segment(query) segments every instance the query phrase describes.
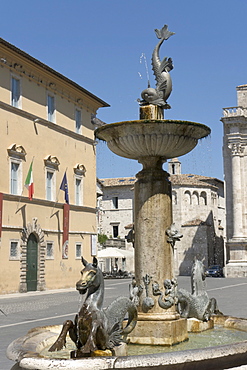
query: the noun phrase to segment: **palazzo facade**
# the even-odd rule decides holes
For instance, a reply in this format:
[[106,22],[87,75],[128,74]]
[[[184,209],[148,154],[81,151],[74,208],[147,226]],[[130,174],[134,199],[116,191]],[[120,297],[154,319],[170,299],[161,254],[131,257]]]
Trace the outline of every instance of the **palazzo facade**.
[[[96,163],[94,129],[91,118],[99,108],[109,105],[74,82],[4,40],[0,38],[0,134],[1,138],[0,157],[1,174],[0,185],[0,294],[15,292],[73,287],[78,279],[81,266],[81,255],[90,260],[92,255],[96,255],[97,226],[96,221]],[[34,189],[34,193],[30,199],[25,184],[31,164]],[[60,189],[65,172],[67,179],[66,188]],[[69,199],[65,200],[66,191]]]

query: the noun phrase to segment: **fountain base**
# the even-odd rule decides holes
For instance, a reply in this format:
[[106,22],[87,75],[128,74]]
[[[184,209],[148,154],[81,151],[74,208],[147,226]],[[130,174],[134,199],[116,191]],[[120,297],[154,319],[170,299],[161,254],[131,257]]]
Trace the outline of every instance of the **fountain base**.
[[158,321],[150,320],[146,321],[142,320],[138,320],[135,328],[129,335],[130,343],[135,344],[157,345],[170,346],[180,343],[188,339],[187,320],[181,318],[174,320]]
[[191,319],[187,319],[187,328],[188,332],[197,333],[198,333],[202,332],[206,330],[213,329],[214,327],[214,322],[212,318],[208,321],[204,322],[205,321],[201,321],[195,318],[189,318]]
[[[46,346],[48,348],[54,341],[61,329],[61,326],[49,326],[32,329],[26,336],[17,339],[8,346],[7,353],[8,358],[14,361],[17,361],[20,367],[16,364],[12,369],[32,369],[39,370],[54,369],[58,370],[67,369],[77,369],[94,370],[115,368],[116,369],[140,369],[145,370],[156,369],[179,370],[228,369],[247,364],[247,341],[238,340],[234,343],[208,348],[203,348],[193,349],[171,353],[162,353],[126,356],[119,355],[108,357],[93,357],[81,359],[44,358],[41,353]],[[215,325],[226,328],[233,328],[242,332],[247,332],[247,320],[226,316],[212,316]]]

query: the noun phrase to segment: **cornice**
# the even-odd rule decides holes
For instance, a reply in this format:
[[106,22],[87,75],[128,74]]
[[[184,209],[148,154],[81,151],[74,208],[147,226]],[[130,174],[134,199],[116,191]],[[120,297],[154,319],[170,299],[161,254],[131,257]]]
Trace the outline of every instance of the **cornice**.
[[85,176],[86,170],[85,166],[82,164],[77,163],[74,167],[74,173],[77,175],[81,176]]
[[22,145],[19,145],[15,143],[8,147],[7,149],[8,154],[10,157],[14,157],[19,158],[25,161],[26,151]]
[[246,126],[247,124],[247,117],[243,116],[233,116],[231,117],[223,117],[219,120],[221,121],[226,125],[242,126],[242,125]]
[[[98,234],[94,232],[79,230],[75,230],[77,231],[70,230],[69,233],[69,235],[96,235]],[[2,229],[6,231],[13,230],[17,231],[22,232],[24,228],[21,226],[6,225],[2,225]],[[50,229],[42,228],[42,231],[46,234],[61,234],[62,236],[63,231],[61,230]]]
[[186,190],[190,190],[190,191],[198,189],[209,189],[213,190],[217,192],[217,190],[220,188],[215,185],[208,183],[205,182],[201,184],[185,184],[187,183],[181,184],[176,184],[172,183],[172,190],[179,190],[181,189],[182,191]]
[[226,137],[228,145],[233,144],[233,145],[237,145],[246,146],[247,144],[247,134],[237,133],[228,133],[230,134],[226,134]]
[[[35,81],[40,84],[45,84],[45,86],[52,89],[56,89],[58,93],[62,93],[66,97],[71,99],[70,94],[66,93],[63,88],[59,87],[57,83],[53,81],[56,79],[58,83],[59,82],[65,84],[71,88],[75,89],[78,93],[78,97],[74,97],[74,99],[78,104],[83,101],[82,95],[85,95],[85,100],[90,99],[94,101],[99,107],[109,107],[109,104],[104,101],[96,96],[73,81],[33,57],[4,40],[5,39],[0,38],[0,46],[3,50],[0,56],[0,61],[1,65],[6,67],[11,68],[20,74],[30,79]],[[43,80],[38,73],[34,74],[34,67],[41,70],[44,74],[48,74],[52,77],[46,81]],[[29,63],[30,67],[23,66],[21,59],[28,64]],[[10,56],[7,58],[7,51]],[[6,50],[6,52],[4,55],[4,50]]]
[[[3,199],[8,201],[15,202],[19,203],[19,209],[25,205],[43,205],[41,206],[52,208],[54,205],[54,201],[50,201],[43,199],[33,198],[32,202],[28,197],[18,195],[14,195],[5,193],[3,193]],[[97,209],[93,207],[81,206],[70,204],[70,209],[71,211],[75,211],[91,213],[96,213]],[[57,209],[63,209],[64,203],[59,203],[58,201],[55,205],[53,214],[55,213]]]
[[55,123],[48,121],[28,112],[18,108],[12,106],[1,101],[0,102],[0,108],[30,120],[33,121],[34,125],[42,125],[47,127],[66,136],[73,137],[71,138],[93,145],[97,144],[96,143],[96,141],[80,134],[78,134]]
[[50,167],[53,168],[57,170],[60,164],[60,163],[57,157],[55,156],[49,155],[44,158],[44,163],[46,167]]

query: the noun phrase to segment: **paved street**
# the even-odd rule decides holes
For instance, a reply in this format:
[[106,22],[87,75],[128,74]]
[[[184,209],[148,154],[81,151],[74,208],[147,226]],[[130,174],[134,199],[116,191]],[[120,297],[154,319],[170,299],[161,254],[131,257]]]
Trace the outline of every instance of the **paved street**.
[[[18,337],[25,335],[28,330],[36,326],[56,324],[61,324],[66,319],[73,319],[80,305],[78,292],[74,289],[61,290],[42,292],[33,292],[0,296],[0,308],[7,316],[0,312],[0,370],[10,370],[14,363],[6,358],[5,352],[8,344]],[[207,290],[210,297],[216,298],[220,309],[224,314],[247,318],[247,278],[206,278]],[[123,295],[128,296],[128,287],[130,280],[117,280],[105,280],[106,289],[105,292],[105,307],[118,296]],[[179,287],[184,288],[190,291],[190,277],[178,277]]]

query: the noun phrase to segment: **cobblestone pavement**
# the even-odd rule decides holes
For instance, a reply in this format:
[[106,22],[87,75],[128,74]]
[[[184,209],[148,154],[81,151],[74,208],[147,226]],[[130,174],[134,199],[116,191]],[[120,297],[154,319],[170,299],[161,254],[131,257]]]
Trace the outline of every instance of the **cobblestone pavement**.
[[[0,370],[10,370],[14,363],[7,359],[5,353],[8,344],[18,337],[25,335],[27,331],[36,326],[56,324],[61,324],[66,319],[73,319],[75,314],[82,302],[79,301],[79,294],[73,288],[69,289],[42,292],[33,292],[18,294],[20,293],[0,296],[0,308],[4,313],[0,312]],[[206,278],[208,295],[216,298],[220,309],[225,314],[245,318],[247,318],[247,278]],[[128,296],[128,287],[130,280],[114,280],[105,280],[106,287],[105,294],[105,307],[118,296],[123,295]],[[190,291],[190,277],[178,277],[179,287],[184,288]]]

